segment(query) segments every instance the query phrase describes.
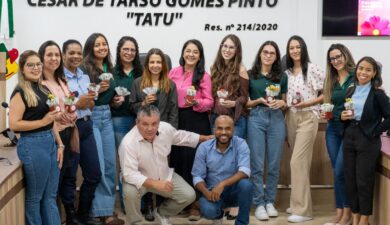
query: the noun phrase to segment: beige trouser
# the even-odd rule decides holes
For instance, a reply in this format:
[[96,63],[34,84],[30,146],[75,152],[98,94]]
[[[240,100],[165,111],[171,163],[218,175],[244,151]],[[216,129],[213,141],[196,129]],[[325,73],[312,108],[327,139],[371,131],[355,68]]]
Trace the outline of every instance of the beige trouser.
[[299,111],[295,113],[289,110],[286,115],[286,120],[288,136],[288,141],[293,152],[290,163],[291,171],[291,189],[290,206],[293,214],[295,215],[312,217],[312,204],[310,188],[310,171],[312,159],[313,147],[315,141],[318,128],[318,117],[311,111]]
[[172,180],[174,185],[173,191],[169,193],[165,192],[161,192],[155,189],[148,189],[144,187],[137,189],[136,186],[123,182],[123,195],[126,213],[126,218],[129,224],[141,224],[136,222],[141,222],[143,218],[140,210],[141,204],[141,200],[142,196],[148,192],[152,192],[167,198],[161,205],[158,209],[159,214],[166,216],[171,216],[176,215],[183,209],[188,205],[192,203],[195,199],[195,192],[193,188],[180,176],[174,172]]

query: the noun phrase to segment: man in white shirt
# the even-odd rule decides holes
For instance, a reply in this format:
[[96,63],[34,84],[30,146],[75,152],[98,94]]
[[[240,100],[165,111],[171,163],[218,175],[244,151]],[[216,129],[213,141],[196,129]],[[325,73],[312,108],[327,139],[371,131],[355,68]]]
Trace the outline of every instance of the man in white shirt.
[[173,171],[168,165],[168,161],[167,157],[170,153],[172,145],[186,146],[195,148],[198,143],[211,138],[210,136],[205,136],[186,131],[177,130],[168,123],[160,121],[160,115],[157,107],[151,105],[141,106],[137,115],[136,125],[123,139],[119,148],[119,153],[120,163],[123,174],[123,190],[126,212],[126,218],[130,224],[140,224],[143,218],[140,209],[140,202],[143,195],[148,192],[152,192],[167,198],[155,211],[155,215],[161,225],[170,225],[169,216],[177,215],[184,208],[195,200],[195,192],[191,186],[180,176]]

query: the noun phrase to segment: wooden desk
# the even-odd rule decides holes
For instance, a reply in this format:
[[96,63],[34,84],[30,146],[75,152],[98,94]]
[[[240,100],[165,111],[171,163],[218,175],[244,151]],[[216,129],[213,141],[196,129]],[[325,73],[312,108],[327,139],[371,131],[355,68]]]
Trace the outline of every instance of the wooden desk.
[[376,178],[374,197],[374,204],[373,215],[371,218],[371,224],[380,225],[385,225],[390,224],[390,212],[389,214],[390,206],[390,137],[382,136],[382,154],[380,160],[380,164]]
[[25,187],[23,177],[23,172],[21,164],[17,156],[16,149],[15,147],[3,147],[4,144],[9,142],[2,135],[0,138],[0,157],[4,157],[8,158],[12,165],[10,165],[4,160],[0,161],[0,225],[25,225]]

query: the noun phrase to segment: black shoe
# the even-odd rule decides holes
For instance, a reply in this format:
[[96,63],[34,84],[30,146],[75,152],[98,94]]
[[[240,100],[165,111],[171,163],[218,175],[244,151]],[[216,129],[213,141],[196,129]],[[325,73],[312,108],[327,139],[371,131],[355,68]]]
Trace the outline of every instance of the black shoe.
[[91,217],[89,215],[90,210],[92,203],[92,201],[84,202],[86,201],[80,201],[79,204],[78,211],[78,215],[79,221],[80,221],[85,225],[105,225],[100,219]]
[[234,220],[238,217],[236,216],[230,215],[229,211],[228,211],[226,212],[225,213],[226,219],[229,220]]
[[80,222],[77,215],[73,204],[65,204],[64,206],[66,214],[66,225],[84,225],[84,224]]
[[101,219],[90,217],[88,215],[88,217],[81,220],[82,221],[84,225],[105,225],[105,223],[100,220]]
[[150,221],[150,222],[155,220],[154,214],[153,211],[153,207],[151,206],[147,206],[145,210],[144,215],[145,220]]

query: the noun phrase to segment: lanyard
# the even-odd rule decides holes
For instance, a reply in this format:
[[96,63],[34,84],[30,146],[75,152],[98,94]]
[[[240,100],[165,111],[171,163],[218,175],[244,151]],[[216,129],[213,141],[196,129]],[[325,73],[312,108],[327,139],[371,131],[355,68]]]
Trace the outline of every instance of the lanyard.
[[[107,64],[105,63],[103,63],[103,72],[106,73],[107,71]],[[0,1],[1,1],[2,0],[0,0]]]
[[[14,37],[14,29],[13,12],[13,5],[12,0],[7,0],[8,11],[8,15],[9,33],[9,37],[12,38]],[[1,27],[2,11],[3,0],[0,0],[0,25]]]

